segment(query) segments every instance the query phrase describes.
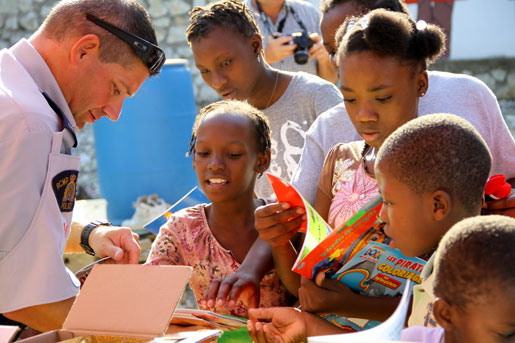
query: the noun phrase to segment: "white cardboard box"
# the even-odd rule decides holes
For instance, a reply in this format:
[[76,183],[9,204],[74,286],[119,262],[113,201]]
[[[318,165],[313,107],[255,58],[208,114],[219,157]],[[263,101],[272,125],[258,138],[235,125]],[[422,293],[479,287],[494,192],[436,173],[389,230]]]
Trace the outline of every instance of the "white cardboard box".
[[192,268],[185,266],[167,266],[100,264],[95,266],[86,280],[63,325],[63,329],[48,332],[19,341],[25,343],[52,343],[77,337],[90,335],[124,337],[123,342],[135,342],[148,341],[165,334],[173,314],[192,272]]

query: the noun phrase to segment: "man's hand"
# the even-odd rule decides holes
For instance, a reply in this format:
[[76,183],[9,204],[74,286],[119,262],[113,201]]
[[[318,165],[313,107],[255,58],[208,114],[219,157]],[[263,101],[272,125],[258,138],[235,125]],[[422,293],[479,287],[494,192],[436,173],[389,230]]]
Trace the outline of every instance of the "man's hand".
[[229,301],[229,308],[235,306],[237,300],[241,297],[242,301],[250,308],[257,308],[259,305],[260,296],[259,289],[260,281],[256,276],[249,273],[239,272],[232,274],[223,279],[216,279],[212,281],[205,293],[199,307],[206,310],[215,308],[215,306],[222,307],[228,298]]
[[301,286],[299,289],[299,298],[302,310],[305,311],[315,313],[328,313],[348,316],[345,312],[345,310],[351,308],[355,304],[356,294],[351,291],[347,286],[338,280],[330,279],[325,279],[323,271],[317,275],[317,283],[311,280],[301,276]]
[[307,330],[306,323],[304,318],[305,314],[296,309],[288,307],[277,307],[275,308],[269,308],[249,309],[249,320],[247,324],[249,335],[255,343],[283,343],[306,342],[307,338]]
[[310,34],[310,38],[314,43],[314,44],[309,51],[310,57],[309,55],[309,60],[312,60],[317,59],[320,63],[324,63],[325,62],[330,63],[330,57],[323,45],[322,39],[318,33],[312,33]]
[[89,239],[90,246],[94,251],[97,256],[102,257],[108,256],[118,262],[122,262],[130,264],[138,264],[141,250],[139,243],[139,236],[127,227],[99,226],[91,232]]
[[280,203],[274,203],[258,207],[255,212],[255,227],[258,232],[261,239],[269,244],[273,247],[280,247],[289,244],[290,239],[296,234],[302,223],[306,219],[305,210],[300,207],[291,207],[289,203],[285,202]]
[[268,37],[266,46],[264,50],[265,60],[270,64],[277,62],[293,54],[294,51],[297,46],[296,44],[290,44],[292,40],[292,36],[285,36],[282,34],[277,34],[276,39],[273,35]]

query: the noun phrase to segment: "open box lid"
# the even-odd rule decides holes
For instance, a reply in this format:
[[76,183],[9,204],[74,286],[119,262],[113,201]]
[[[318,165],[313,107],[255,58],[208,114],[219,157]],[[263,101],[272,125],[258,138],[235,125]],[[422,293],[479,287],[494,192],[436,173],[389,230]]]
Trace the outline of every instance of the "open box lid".
[[85,282],[63,325],[63,329],[69,330],[138,337],[154,337],[163,335],[167,329],[175,309],[191,275],[192,268],[187,266],[169,266],[100,264],[95,265]]

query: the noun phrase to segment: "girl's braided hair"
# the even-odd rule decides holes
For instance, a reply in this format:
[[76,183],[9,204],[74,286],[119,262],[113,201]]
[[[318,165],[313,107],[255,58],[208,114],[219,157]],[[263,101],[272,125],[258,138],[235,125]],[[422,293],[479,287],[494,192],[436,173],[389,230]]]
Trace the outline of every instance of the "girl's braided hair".
[[192,136],[190,142],[190,149],[187,155],[189,156],[193,151],[195,147],[198,130],[203,121],[208,114],[216,115],[229,113],[249,118],[251,121],[255,129],[258,146],[258,152],[266,153],[266,150],[271,148],[271,132],[269,122],[264,113],[247,103],[241,101],[231,100],[222,100],[206,106],[200,110],[195,120],[192,131]]
[[194,40],[206,37],[212,30],[218,27],[223,27],[231,31],[240,33],[249,39],[255,34],[260,34],[259,28],[251,11],[247,7],[243,1],[233,0],[222,0],[203,6],[196,6],[189,12],[190,16],[190,23],[186,31],[187,38],[190,43]]

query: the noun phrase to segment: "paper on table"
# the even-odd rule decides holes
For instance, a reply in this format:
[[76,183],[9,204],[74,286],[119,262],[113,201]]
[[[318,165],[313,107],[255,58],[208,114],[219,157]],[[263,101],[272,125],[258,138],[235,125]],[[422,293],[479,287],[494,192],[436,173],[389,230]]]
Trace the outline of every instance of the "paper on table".
[[161,226],[166,223],[168,219],[173,213],[178,211],[184,208],[194,206],[203,203],[211,203],[199,187],[195,186],[186,194],[180,199],[171,206],[164,212],[144,225],[144,228],[156,235],[158,234]]

